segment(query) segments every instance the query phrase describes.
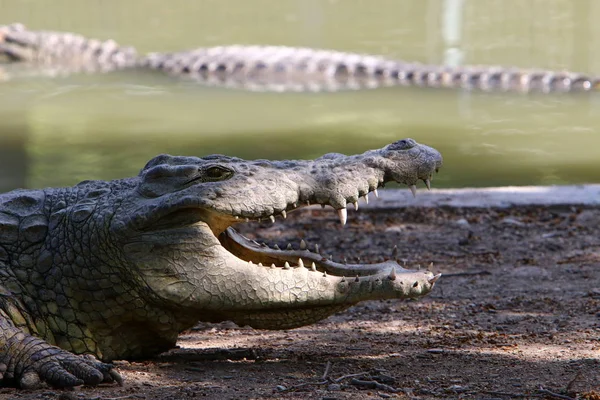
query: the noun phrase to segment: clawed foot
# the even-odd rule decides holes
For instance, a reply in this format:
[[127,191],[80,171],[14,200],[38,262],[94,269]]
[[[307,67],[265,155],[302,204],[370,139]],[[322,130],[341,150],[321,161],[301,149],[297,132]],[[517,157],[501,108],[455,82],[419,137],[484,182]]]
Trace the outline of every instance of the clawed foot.
[[[21,374],[14,376],[10,373],[3,373],[5,379],[17,381],[20,388],[27,389],[34,389],[40,387],[44,382],[56,388],[67,388],[84,385],[94,386],[103,383],[110,383],[115,382],[122,386],[123,380],[112,364],[102,363],[92,356],[88,355],[79,356],[55,347],[50,347],[34,353]],[[0,370],[6,370],[6,365],[0,365]]]

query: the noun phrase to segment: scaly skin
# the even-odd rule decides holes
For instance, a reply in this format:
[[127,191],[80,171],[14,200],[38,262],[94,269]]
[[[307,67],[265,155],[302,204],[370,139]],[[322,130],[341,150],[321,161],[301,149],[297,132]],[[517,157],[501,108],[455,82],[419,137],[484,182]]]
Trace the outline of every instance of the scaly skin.
[[[29,67],[38,73],[53,75],[84,71],[92,72],[134,68],[145,70],[157,70],[176,77],[185,77],[205,85],[229,87],[260,91],[328,91],[395,86],[411,86],[491,91],[538,92],[584,92],[600,90],[600,77],[578,73],[521,69],[512,67],[486,66],[451,67],[439,65],[428,65],[388,59],[383,57],[314,49],[277,46],[225,46],[199,49],[168,54],[154,53],[139,58],[131,47],[121,47],[112,41],[100,42],[69,33],[41,31],[30,31],[20,24],[0,26],[0,58],[3,54],[7,61],[21,63],[21,74],[23,67]],[[4,71],[5,79],[9,78],[10,73]]]
[[218,155],[199,158],[162,155],[151,160],[136,177],[113,181],[86,181],[70,188],[13,191],[0,196],[0,371],[5,383],[31,388],[44,381],[59,388],[121,379],[112,366],[78,354],[91,354],[103,361],[149,357],[174,346],[179,333],[200,321],[230,321],[265,329],[286,329],[309,324],[366,299],[416,298],[429,293],[438,277],[427,271],[406,270],[393,261],[369,265],[338,264],[301,245],[301,249],[272,249],[242,237],[231,225],[251,220],[273,220],[307,204],[329,205],[336,209],[342,223],[346,223],[346,206],[392,180],[412,187],[421,179],[429,186],[432,173],[440,167],[443,159],[437,151],[407,138],[379,149],[352,156],[331,153],[313,161],[250,161]]

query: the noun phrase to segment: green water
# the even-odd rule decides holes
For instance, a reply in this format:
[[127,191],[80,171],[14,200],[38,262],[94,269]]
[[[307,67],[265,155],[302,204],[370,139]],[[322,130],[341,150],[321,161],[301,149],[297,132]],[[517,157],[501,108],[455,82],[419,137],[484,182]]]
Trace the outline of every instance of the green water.
[[[0,189],[70,185],[85,179],[112,179],[136,174],[148,159],[159,153],[198,155],[220,153],[248,158],[312,158],[327,152],[356,153],[380,146],[408,136],[437,148],[445,156],[445,166],[434,182],[435,187],[451,187],[600,182],[600,95],[542,95],[490,94],[405,88],[393,88],[357,92],[297,94],[253,93],[203,87],[150,74],[123,74],[26,79],[0,83]],[[600,73],[600,27],[595,16],[600,15],[600,2],[589,0],[368,0],[272,0],[166,1],[145,0],[0,0],[0,24],[20,21],[32,29],[64,30],[135,46],[140,52],[177,50],[223,44],[275,44],[340,49],[431,63],[495,64]]]

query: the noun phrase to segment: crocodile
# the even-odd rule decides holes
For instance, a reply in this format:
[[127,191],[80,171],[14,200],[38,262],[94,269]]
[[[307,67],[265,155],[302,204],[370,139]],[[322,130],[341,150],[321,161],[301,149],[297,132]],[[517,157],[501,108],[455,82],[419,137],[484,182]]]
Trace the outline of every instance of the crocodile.
[[429,187],[433,173],[442,166],[441,153],[412,139],[401,139],[380,149],[349,156],[332,152],[314,160],[252,161],[220,155],[201,157],[160,155],[150,160],[135,177],[109,181],[84,181],[73,187],[32,190],[20,189],[0,195],[0,375],[4,384],[31,389],[45,383],[60,388],[123,381],[111,360],[148,358],[174,347],[178,334],[200,322],[230,321],[260,329],[288,329],[314,323],[359,302],[372,299],[416,298],[429,293],[440,276],[427,270],[403,268],[394,260],[371,264],[337,263],[302,241],[298,247],[282,249],[248,239],[232,227],[236,224],[285,218],[289,212],[314,204],[335,208],[342,225],[347,221],[347,204],[358,205],[359,198],[367,199],[387,182],[397,182],[413,188],[421,180]]
[[[280,46],[248,46],[238,45],[211,47],[171,53],[152,53],[139,56],[133,47],[124,47],[111,40],[99,41],[71,33],[27,30],[22,24],[0,26],[0,59],[49,75],[57,75],[78,72],[104,72],[128,69],[159,71],[175,77],[183,77],[205,85],[235,88],[256,91],[331,91],[399,86],[490,91],[528,92],[590,92],[600,90],[600,77],[575,72],[542,70],[497,66],[464,66],[456,67],[401,61],[378,56],[317,49]],[[3,74],[7,80],[9,73]]]

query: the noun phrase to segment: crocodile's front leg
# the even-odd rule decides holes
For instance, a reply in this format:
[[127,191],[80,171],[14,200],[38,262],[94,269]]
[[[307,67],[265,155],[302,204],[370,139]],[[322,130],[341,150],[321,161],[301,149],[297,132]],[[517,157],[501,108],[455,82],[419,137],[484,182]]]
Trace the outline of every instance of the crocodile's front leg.
[[100,362],[90,355],[76,355],[52,345],[39,338],[33,336],[16,326],[3,315],[0,319],[0,377],[6,385],[15,386],[26,389],[32,389],[38,387],[43,381],[54,387],[63,388],[84,385],[95,385],[105,382],[117,382],[122,385],[122,379],[112,365]]

